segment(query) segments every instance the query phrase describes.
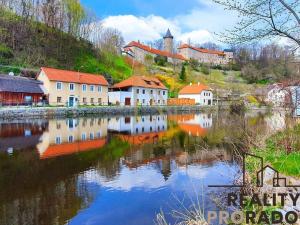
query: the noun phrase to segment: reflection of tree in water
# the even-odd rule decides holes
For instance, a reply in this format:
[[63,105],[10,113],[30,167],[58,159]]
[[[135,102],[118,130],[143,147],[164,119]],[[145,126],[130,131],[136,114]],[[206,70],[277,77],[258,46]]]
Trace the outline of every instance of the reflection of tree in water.
[[29,224],[49,225],[50,224],[64,224],[70,219],[76,215],[80,209],[87,207],[94,200],[94,194],[89,190],[86,182],[80,182],[79,178],[81,173],[91,168],[96,168],[100,170],[100,174],[111,179],[120,171],[120,159],[129,146],[117,140],[112,140],[108,145],[103,148],[66,156],[44,160],[40,160],[37,151],[19,151],[10,156],[6,154],[0,154],[0,225]]

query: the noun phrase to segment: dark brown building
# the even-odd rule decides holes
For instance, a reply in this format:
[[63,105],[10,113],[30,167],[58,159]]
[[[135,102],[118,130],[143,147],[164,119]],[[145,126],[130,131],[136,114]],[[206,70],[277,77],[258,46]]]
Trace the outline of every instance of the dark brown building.
[[0,105],[28,105],[35,104],[41,102],[42,102],[44,95],[43,87],[43,83],[39,81],[32,79],[18,76],[0,75]]

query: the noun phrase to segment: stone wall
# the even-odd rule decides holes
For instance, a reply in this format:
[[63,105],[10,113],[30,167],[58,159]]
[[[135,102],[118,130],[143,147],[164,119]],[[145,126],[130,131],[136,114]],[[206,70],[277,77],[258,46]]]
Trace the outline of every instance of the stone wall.
[[214,110],[216,107],[191,106],[154,106],[132,107],[108,106],[103,106],[101,107],[72,108],[60,107],[62,108],[50,108],[52,107],[44,108],[4,108],[0,109],[0,119],[11,119],[34,118],[58,118],[77,117],[91,115],[109,116],[114,115],[142,114],[151,114],[168,113],[201,112],[199,111]]

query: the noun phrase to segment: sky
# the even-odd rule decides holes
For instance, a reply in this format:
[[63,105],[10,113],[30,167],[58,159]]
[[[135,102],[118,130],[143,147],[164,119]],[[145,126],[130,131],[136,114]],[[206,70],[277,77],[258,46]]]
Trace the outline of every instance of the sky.
[[238,18],[232,11],[226,11],[220,6],[214,3],[210,0],[81,0],[81,3],[86,7],[93,10],[101,20],[104,27],[110,27],[118,29],[122,34],[126,42],[135,41],[139,40],[145,43],[159,39],[164,35],[169,27],[177,41],[187,42],[189,40],[193,43],[202,43],[210,41],[218,43],[218,38],[214,34],[224,31],[234,25]]

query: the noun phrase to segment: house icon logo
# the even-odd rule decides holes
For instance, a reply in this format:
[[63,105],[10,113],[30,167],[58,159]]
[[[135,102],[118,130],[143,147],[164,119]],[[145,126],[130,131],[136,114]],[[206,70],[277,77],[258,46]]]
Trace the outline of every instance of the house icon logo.
[[282,187],[289,187],[300,188],[300,184],[294,185],[296,184],[291,184],[291,183],[286,177],[282,177],[278,171],[272,167],[268,165],[266,165],[265,167],[263,158],[252,154],[246,153],[242,153],[242,184],[236,185],[210,185],[207,187],[220,188],[233,188],[237,187],[239,188],[246,187],[246,162],[249,157],[253,158],[257,160],[258,160],[260,167],[259,171],[257,171],[255,175],[256,177],[256,183],[257,187],[264,187],[264,185],[271,185],[275,188]]

